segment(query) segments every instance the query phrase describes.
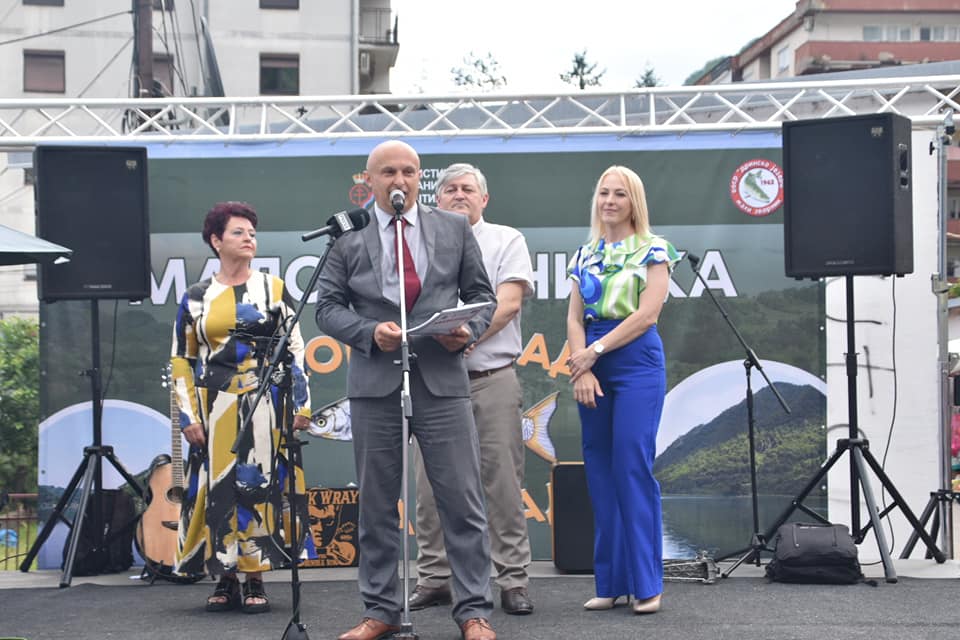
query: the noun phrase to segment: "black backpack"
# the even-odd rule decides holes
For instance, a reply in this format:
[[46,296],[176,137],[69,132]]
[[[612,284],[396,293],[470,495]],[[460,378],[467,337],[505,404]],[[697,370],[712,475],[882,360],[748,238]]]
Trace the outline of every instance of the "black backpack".
[[[134,501],[130,494],[120,489],[101,489],[103,534],[105,544],[103,549],[94,548],[95,537],[92,525],[92,511],[94,504],[92,498],[88,504],[81,526],[72,575],[79,576],[86,576],[125,571],[133,565],[133,540],[135,527],[139,518]],[[64,545],[61,569],[63,569],[68,551],[69,535]]]
[[775,549],[773,558],[766,567],[766,576],[773,581],[792,583],[851,584],[860,582],[864,579],[858,559],[858,550],[846,526],[814,523],[789,523],[780,526],[774,539]]

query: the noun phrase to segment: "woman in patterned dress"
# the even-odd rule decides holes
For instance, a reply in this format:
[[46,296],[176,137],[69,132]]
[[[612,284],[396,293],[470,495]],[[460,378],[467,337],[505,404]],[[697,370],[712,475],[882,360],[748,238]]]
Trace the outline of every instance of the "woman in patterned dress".
[[[182,505],[176,571],[194,575],[207,573],[220,578],[214,593],[205,601],[208,612],[239,608],[250,614],[270,610],[260,573],[286,563],[284,527],[290,522],[286,460],[281,452],[282,408],[276,388],[264,394],[255,410],[251,405],[260,384],[259,369],[270,346],[263,341],[292,316],[294,304],[281,279],[252,269],[251,263],[256,253],[257,214],[249,204],[223,201],[209,211],[204,222],[202,237],[220,259],[220,269],[214,276],[190,286],[180,302],[174,329],[171,363],[183,434],[191,446],[187,491]],[[301,430],[309,426],[309,393],[304,367],[304,346],[298,326],[290,328],[293,428]],[[298,536],[310,546],[303,475],[298,466],[296,478]],[[231,451],[243,420],[253,411],[251,423],[235,454]],[[245,574],[242,597],[238,573]]]
[[663,347],[655,325],[668,292],[669,272],[680,257],[669,242],[651,233],[643,184],[638,175],[626,167],[612,166],[601,175],[593,195],[590,241],[578,249],[567,270],[576,285],[571,289],[566,328],[570,353],[568,364],[582,425],[583,457],[595,523],[594,562],[596,596],[583,605],[588,610],[611,609],[619,596],[634,597],[634,613],[655,613],[660,607],[663,580],[660,488],[653,474],[656,439],[665,393],[666,377]]

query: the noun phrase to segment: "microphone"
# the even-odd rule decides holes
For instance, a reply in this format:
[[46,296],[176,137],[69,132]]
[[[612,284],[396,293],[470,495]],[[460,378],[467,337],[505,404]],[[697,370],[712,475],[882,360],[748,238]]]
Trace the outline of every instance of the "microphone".
[[335,240],[348,231],[362,229],[370,222],[370,216],[368,211],[364,209],[354,209],[348,213],[343,211],[336,213],[328,219],[325,226],[302,235],[301,239],[305,242],[324,235],[331,235]]
[[397,213],[402,213],[405,202],[405,195],[401,189],[393,189],[389,195],[391,204]]
[[695,271],[700,261],[699,257],[692,253],[688,252],[685,257],[687,258],[691,265]]

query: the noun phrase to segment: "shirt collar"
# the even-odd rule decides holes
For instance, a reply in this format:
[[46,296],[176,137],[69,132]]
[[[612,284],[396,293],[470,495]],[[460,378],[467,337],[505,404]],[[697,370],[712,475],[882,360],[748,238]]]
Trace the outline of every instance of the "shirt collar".
[[[374,211],[377,217],[378,223],[381,229],[386,229],[389,225],[395,221],[395,214],[384,211],[375,200],[374,205]],[[402,216],[410,226],[416,227],[418,222],[418,208],[416,202],[412,207],[403,213]]]

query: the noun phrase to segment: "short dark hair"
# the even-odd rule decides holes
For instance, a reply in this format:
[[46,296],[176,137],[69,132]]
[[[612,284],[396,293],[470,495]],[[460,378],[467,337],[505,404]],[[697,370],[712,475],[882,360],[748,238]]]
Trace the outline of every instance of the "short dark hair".
[[231,217],[241,217],[248,220],[256,230],[258,222],[257,214],[252,206],[244,202],[227,201],[216,203],[208,212],[205,218],[202,231],[203,240],[213,251],[215,256],[220,257],[211,241],[212,235],[222,239],[228,222]]

